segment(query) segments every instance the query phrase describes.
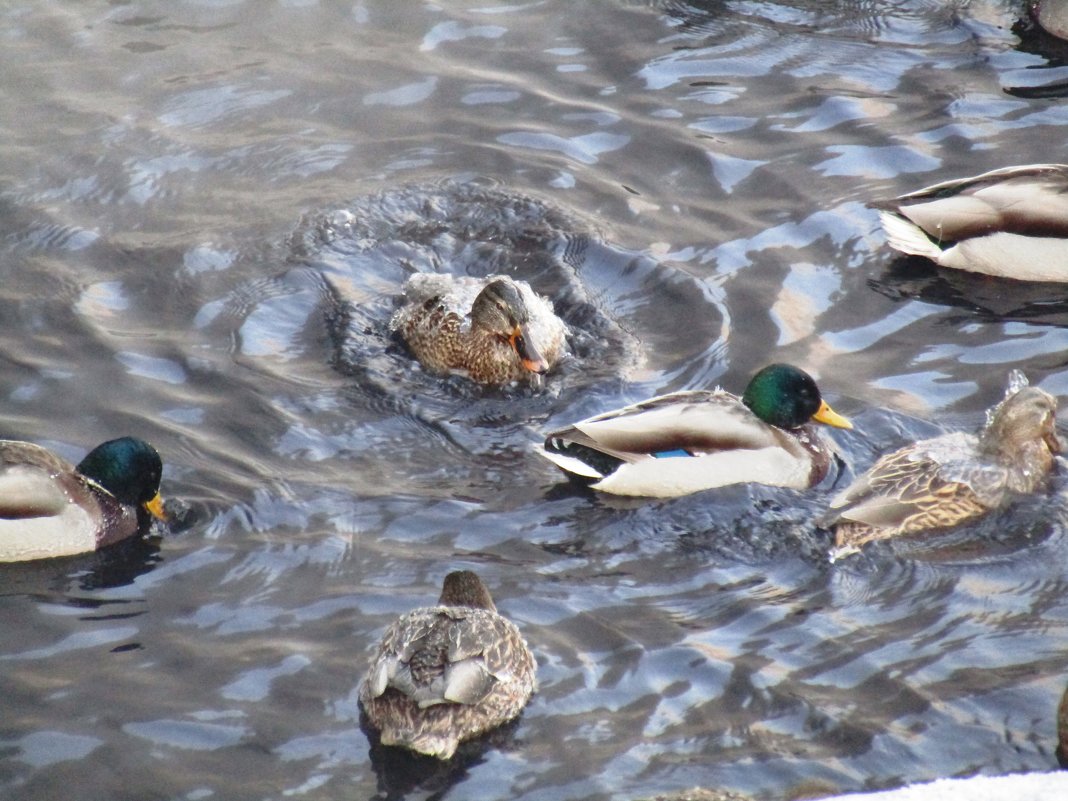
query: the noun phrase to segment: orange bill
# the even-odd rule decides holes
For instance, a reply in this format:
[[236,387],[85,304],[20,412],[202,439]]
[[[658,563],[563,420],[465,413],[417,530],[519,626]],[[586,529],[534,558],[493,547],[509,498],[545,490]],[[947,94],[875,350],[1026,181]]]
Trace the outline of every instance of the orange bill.
[[524,368],[533,373],[541,375],[548,371],[548,364],[531,342],[524,325],[517,325],[509,338],[509,342],[519,357]]
[[833,410],[826,401],[821,401],[821,406],[812,417],[813,420],[838,428],[849,429],[853,428],[852,423],[846,418],[840,415]]

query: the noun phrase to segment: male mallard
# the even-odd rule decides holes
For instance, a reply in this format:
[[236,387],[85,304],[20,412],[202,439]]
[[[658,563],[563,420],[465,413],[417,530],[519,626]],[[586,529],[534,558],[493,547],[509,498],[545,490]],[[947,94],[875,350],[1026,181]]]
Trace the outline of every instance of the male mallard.
[[1030,4],[1032,15],[1039,25],[1051,35],[1064,39],[1068,39],[1068,2],[1064,0],[1036,0]]
[[0,562],[13,562],[80,554],[120,541],[138,532],[148,519],[142,509],[164,520],[162,501],[158,492],[162,471],[162,462],[156,450],[140,439],[126,437],[106,442],[93,449],[76,467],[47,449],[28,442],[0,440]]
[[912,444],[877,460],[874,465],[831,501],[830,511],[824,522],[834,527],[838,551],[846,554],[869,541],[930,530],[947,528],[975,519],[1009,502],[1014,494],[1032,493],[1045,484],[1060,448],[1055,429],[1056,399],[1041,389],[1027,386],[1026,378],[1014,370],[1005,398],[988,413],[988,421],[978,435],[952,433]]
[[449,759],[460,744],[517,717],[535,689],[535,659],[515,625],[497,613],[490,594],[477,575],[469,570],[447,574],[437,606],[418,608],[400,617],[387,631],[359,689],[359,699],[370,723],[380,731],[382,744],[399,746],[442,759]]
[[407,303],[393,315],[389,327],[400,334],[416,358],[427,368],[439,372],[462,371],[479,383],[500,384],[540,376],[548,371],[563,354],[566,327],[554,313],[550,303],[535,293],[527,283],[499,275],[481,279],[440,274],[418,273],[410,277],[404,287]]
[[773,364],[760,370],[751,380],[741,398],[722,390],[677,392],[596,416],[549,434],[540,453],[568,473],[589,481],[594,489],[621,495],[672,497],[729,484],[750,482],[801,489],[812,486],[825,476],[831,464],[832,452],[810,420],[841,428],[852,428],[852,424],[823,401],[816,383],[807,373],[791,365]]
[[1068,281],[1068,164],[1036,164],[999,169],[969,178],[943,182],[877,205],[890,246],[905,253],[925,257],[942,266],[1027,281]]

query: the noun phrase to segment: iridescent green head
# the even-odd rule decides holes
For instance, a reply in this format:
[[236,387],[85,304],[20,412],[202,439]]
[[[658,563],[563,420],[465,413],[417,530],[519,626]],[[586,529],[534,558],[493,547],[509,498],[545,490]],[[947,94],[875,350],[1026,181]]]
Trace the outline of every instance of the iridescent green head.
[[780,428],[795,429],[812,420],[841,428],[852,428],[850,421],[833,411],[823,399],[814,379],[803,370],[787,364],[772,364],[757,372],[749,383],[742,398],[743,403],[762,421]]
[[77,466],[78,472],[94,481],[109,492],[123,504],[142,507],[160,519],[165,519],[159,492],[159,487],[162,474],[162,461],[157,451],[150,444],[131,436],[105,442],[90,451]]

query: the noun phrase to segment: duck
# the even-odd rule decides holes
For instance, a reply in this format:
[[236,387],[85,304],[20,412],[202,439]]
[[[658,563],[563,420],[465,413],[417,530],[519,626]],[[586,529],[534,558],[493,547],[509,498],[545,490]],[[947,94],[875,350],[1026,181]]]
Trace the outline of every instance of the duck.
[[167,520],[159,490],[162,472],[162,461],[157,451],[145,441],[134,437],[123,437],[105,442],[92,449],[77,466],[41,446],[26,441],[0,440],[0,562],[18,562],[88,553],[130,537],[146,528],[151,516]]
[[566,326],[556,315],[550,302],[534,292],[526,282],[501,275],[478,278],[431,273],[415,273],[404,284],[405,303],[391,317],[389,329],[400,336],[416,359],[426,368],[437,373],[458,372],[481,384],[499,385],[527,381],[538,384],[543,376],[558,362],[565,350]]
[[812,421],[843,429],[851,429],[853,424],[826,404],[812,376],[793,365],[777,363],[764,367],[751,378],[741,398],[722,389],[683,391],[664,395],[589,418],[548,434],[539,453],[570,475],[589,484],[593,489],[619,495],[667,498],[737,483],[757,483],[805,490],[825,478],[835,454]]
[[1063,39],[1068,39],[1068,2],[1064,0],[1038,0],[1030,4],[1030,11],[1033,18],[1045,31],[1053,36]]
[[1009,503],[1015,497],[1036,492],[1046,484],[1062,447],[1055,430],[1056,398],[1041,389],[1029,386],[1023,374],[1014,370],[1004,399],[988,412],[986,423],[977,434],[954,432],[913,443],[879,458],[871,467],[832,499],[822,522],[835,533],[835,557],[846,555],[872,541],[951,528],[977,519]]
[[996,169],[973,177],[945,181],[876,205],[889,246],[904,253],[924,257],[941,266],[1003,278],[1039,282],[1068,282],[1068,164],[1033,164]]
[[463,570],[447,574],[436,606],[421,607],[403,615],[388,628],[371,661],[369,669],[357,695],[370,725],[379,732],[381,744],[400,747],[444,760],[451,759],[459,745],[518,717],[536,688],[536,661],[518,628],[498,612],[489,591],[475,571]]

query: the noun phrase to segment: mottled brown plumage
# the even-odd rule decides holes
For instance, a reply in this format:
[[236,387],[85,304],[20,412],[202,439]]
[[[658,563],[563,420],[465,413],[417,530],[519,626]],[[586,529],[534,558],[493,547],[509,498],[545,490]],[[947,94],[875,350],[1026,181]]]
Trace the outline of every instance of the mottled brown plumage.
[[451,758],[459,744],[517,717],[536,686],[534,658],[515,625],[498,614],[489,593],[476,574],[470,571],[457,571],[446,576],[438,606],[419,608],[400,617],[386,632],[359,690],[359,699],[370,723],[380,731],[382,744],[399,746],[442,759]]
[[1055,430],[1056,399],[1040,389],[1027,386],[1021,375],[1015,374],[1005,399],[990,411],[987,424],[977,436],[958,432],[915,443],[883,457],[831,502],[831,509],[825,521],[835,529],[836,546],[841,553],[852,551],[869,541],[951,527],[975,519],[1009,502],[1016,495],[1034,492],[1045,484],[1060,446]]
[[401,336],[417,360],[426,368],[436,372],[461,371],[479,383],[501,384],[522,380],[536,380],[556,363],[564,352],[566,327],[555,315],[550,303],[536,294],[526,283],[500,275],[479,279],[441,274],[416,273],[405,284],[406,304],[391,317],[390,328]]

